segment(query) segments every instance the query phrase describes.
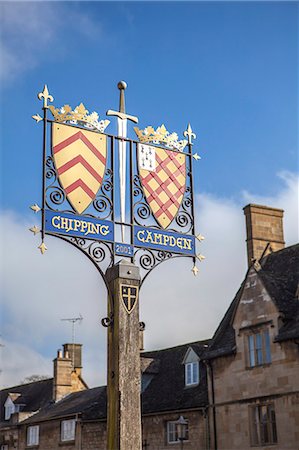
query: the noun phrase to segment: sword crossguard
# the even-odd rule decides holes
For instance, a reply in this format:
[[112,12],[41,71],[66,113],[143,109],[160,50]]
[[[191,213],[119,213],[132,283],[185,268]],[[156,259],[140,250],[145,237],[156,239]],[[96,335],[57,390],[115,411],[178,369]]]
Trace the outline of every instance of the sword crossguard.
[[107,116],[116,116],[123,120],[125,120],[125,119],[133,121],[134,123],[138,123],[138,119],[137,117],[120,112],[121,111],[108,110],[106,113]]

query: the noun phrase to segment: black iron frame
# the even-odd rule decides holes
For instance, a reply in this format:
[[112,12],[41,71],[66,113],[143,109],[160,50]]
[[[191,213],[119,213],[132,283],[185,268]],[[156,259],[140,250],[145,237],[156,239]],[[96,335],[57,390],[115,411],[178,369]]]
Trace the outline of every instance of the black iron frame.
[[[152,270],[166,260],[181,257],[186,257],[187,255],[134,246],[134,225],[148,226],[143,222],[149,219],[153,221],[153,216],[144,194],[138,172],[137,151],[138,141],[127,138],[123,138],[105,133],[107,137],[107,158],[110,167],[106,167],[102,185],[97,195],[100,199],[100,207],[95,207],[96,199],[92,203],[97,214],[88,214],[88,216],[108,219],[115,225],[123,225],[130,228],[131,245],[135,248],[133,256],[129,257],[130,261],[140,266],[141,270],[141,286]],[[47,117],[47,107],[43,107],[43,170],[42,193],[42,223],[41,232],[43,241],[46,234],[52,235],[70,243],[84,253],[95,266],[101,275],[109,291],[105,273],[108,268],[114,265],[118,256],[115,252],[115,242],[108,242],[68,236],[63,236],[57,233],[46,231],[45,222],[45,209],[62,212],[75,212],[72,210],[54,209],[66,200],[65,193],[60,185],[51,151],[52,147],[52,134],[49,146],[47,141],[48,135],[48,127],[57,122]],[[115,185],[114,181],[115,167],[115,154],[116,142],[121,139],[125,140],[129,146],[130,199],[130,223],[122,223],[116,220],[115,213]],[[186,190],[179,211],[171,224],[176,227],[166,231],[182,232],[187,227],[185,234],[195,235],[194,210],[194,195],[192,157],[192,143],[188,142],[188,151],[182,152],[186,157]],[[109,205],[110,211],[105,217],[98,213],[105,212],[105,203]],[[160,229],[156,221],[149,227]],[[196,261],[196,255],[192,255],[194,266]],[[67,123],[67,125],[76,128],[80,127]],[[176,151],[165,147],[166,150]]]

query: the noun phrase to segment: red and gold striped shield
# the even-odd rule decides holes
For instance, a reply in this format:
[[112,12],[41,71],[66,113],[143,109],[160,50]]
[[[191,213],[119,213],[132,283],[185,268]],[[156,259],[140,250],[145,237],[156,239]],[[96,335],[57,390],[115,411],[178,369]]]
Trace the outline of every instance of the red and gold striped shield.
[[184,196],[186,185],[186,156],[184,153],[168,150],[161,148],[153,148],[155,161],[153,165],[153,169],[149,170],[143,169],[140,160],[140,154],[138,155],[139,159],[139,173],[145,196],[156,220],[164,230],[167,228],[173,220],[177,214]]
[[107,149],[106,144],[106,135],[62,124],[53,123],[52,130],[52,152],[60,183],[66,194],[68,200],[76,212],[80,214],[86,209],[95,198],[98,191],[102,185],[105,170]]

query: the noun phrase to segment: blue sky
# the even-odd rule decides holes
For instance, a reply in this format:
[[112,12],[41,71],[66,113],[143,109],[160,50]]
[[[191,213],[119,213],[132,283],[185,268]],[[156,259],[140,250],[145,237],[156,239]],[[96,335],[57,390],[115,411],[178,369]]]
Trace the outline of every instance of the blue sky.
[[[49,238],[47,256],[41,257],[36,248],[38,244],[26,229],[38,220],[27,207],[41,199],[41,165],[42,125],[32,120],[31,115],[41,112],[41,104],[36,95],[47,82],[57,108],[68,102],[73,108],[82,101],[90,111],[97,111],[103,119],[107,110],[118,108],[117,82],[122,79],[127,82],[126,99],[127,112],[139,117],[139,127],[166,125],[170,132],[177,132],[181,139],[189,121],[198,137],[193,148],[203,158],[196,164],[195,182],[199,231],[207,236],[202,251],[207,257],[197,279],[190,278],[189,264],[184,260],[177,266],[161,266],[145,289],[141,315],[148,325],[145,338],[147,349],[210,337],[213,333],[246,272],[244,221],[242,208],[248,202],[258,202],[284,208],[286,212],[285,230],[287,245],[298,241],[298,2],[213,2],[1,2],[0,92],[1,96],[1,155],[2,283],[2,321],[0,333],[4,342],[5,367],[2,384],[16,383],[21,374],[29,375],[35,372],[50,373],[55,350],[71,336],[61,318],[78,316],[80,311],[85,318],[77,336],[86,348],[87,381],[94,385],[105,380],[105,332],[99,328],[99,317],[106,316],[105,293],[97,274],[83,258],[66,245]],[[186,273],[177,283],[166,284],[175,269],[182,273],[186,266]],[[116,134],[115,118],[106,131]],[[190,322],[189,316],[206,318],[204,322]],[[95,376],[95,364],[103,370],[101,377]],[[175,336],[171,331],[179,320],[181,325]],[[189,301],[181,308],[181,299],[187,295]],[[69,261],[69,271],[65,272],[65,261]],[[152,289],[159,293],[153,301]],[[101,353],[95,342],[101,343]],[[130,124],[129,135],[134,135]],[[213,281],[218,273],[218,284]]]
[[[291,2],[118,2],[14,3],[2,4],[4,25],[2,38],[4,47],[16,60],[4,67],[1,87],[4,206],[25,212],[29,201],[38,199],[40,175],[40,138],[41,127],[34,124],[30,115],[39,111],[41,104],[35,97],[46,81],[58,107],[69,102],[73,107],[82,100],[90,110],[97,110],[103,117],[107,109],[118,107],[118,93],[115,85],[121,78],[127,81],[127,110],[139,117],[141,126],[166,124],[169,131],[177,131],[181,136],[189,120],[198,137],[196,147],[202,156],[202,161],[198,166],[198,190],[235,197],[244,189],[271,195],[279,189],[278,171],[282,169],[294,171],[298,168],[297,140],[298,16],[298,3]],[[21,16],[25,14],[31,22],[23,27]],[[113,123],[109,127],[109,132],[116,132]],[[15,177],[10,175],[13,166]]]

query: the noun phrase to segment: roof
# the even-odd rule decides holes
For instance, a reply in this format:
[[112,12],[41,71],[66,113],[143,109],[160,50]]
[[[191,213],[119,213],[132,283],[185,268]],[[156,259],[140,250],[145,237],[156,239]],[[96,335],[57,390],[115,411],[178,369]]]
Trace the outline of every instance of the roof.
[[153,377],[147,388],[142,395],[142,410],[143,414],[178,410],[191,409],[206,406],[208,402],[207,393],[207,387],[206,370],[204,364],[200,360],[200,381],[197,386],[189,387],[185,387],[185,369],[183,362],[186,353],[190,346],[201,360],[206,350],[209,341],[199,341],[190,343],[167,349],[143,353],[144,357],[152,358],[159,361],[159,374]]
[[[296,292],[298,288],[299,278],[299,244],[297,244],[272,253],[264,257],[260,262],[261,267],[258,274],[279,312],[283,313],[284,319],[284,324],[280,329],[276,341],[299,338],[299,301],[296,297]],[[247,276],[247,274],[237,293],[224,316],[214,335],[206,357],[210,359],[235,353],[236,348],[235,335],[235,331],[232,325],[235,312],[242,295]]]
[[47,420],[79,414],[83,420],[104,419],[106,418],[107,401],[106,386],[102,386],[100,387],[92,388],[70,394],[57,402],[53,402],[41,409],[38,413],[24,421],[23,423],[33,423],[45,420]]
[[14,401],[15,404],[23,405],[21,412],[33,412],[37,411],[44,406],[50,402],[52,398],[53,388],[53,378],[45,379],[46,380],[37,381],[25,384],[4,389],[0,391],[0,421],[4,421],[4,404],[9,394],[19,394]]
[[[148,352],[142,354],[143,359],[148,359],[149,363],[143,375],[144,378],[149,377],[149,383],[146,383],[146,387],[142,395],[142,413],[146,414],[187,409],[192,409],[206,406],[208,402],[206,372],[204,364],[200,361],[200,371],[201,377],[199,385],[192,387],[185,388],[184,364],[182,364],[185,354],[191,346],[200,359],[206,349],[207,341],[199,341],[167,349]],[[66,397],[58,402],[49,404],[43,408],[36,414],[22,423],[31,423],[79,414],[83,421],[96,420],[105,420],[107,408],[107,393],[106,386],[102,386],[70,394]]]

